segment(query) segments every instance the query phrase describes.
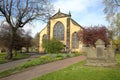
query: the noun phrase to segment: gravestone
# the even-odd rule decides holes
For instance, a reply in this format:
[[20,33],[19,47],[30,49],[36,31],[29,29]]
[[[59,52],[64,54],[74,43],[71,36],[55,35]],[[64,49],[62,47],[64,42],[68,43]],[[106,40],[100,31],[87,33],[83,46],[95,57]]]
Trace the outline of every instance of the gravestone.
[[98,39],[95,44],[96,46],[97,53],[97,57],[102,59],[104,56],[104,50],[105,46],[104,48],[105,44],[101,39]]
[[115,55],[114,51],[111,46],[108,45],[106,48],[105,45],[104,41],[103,41],[100,39],[98,39],[95,44],[96,46],[96,48],[92,49],[94,48],[89,47],[87,51],[87,61],[86,65],[95,66],[112,66],[116,65],[115,59]]

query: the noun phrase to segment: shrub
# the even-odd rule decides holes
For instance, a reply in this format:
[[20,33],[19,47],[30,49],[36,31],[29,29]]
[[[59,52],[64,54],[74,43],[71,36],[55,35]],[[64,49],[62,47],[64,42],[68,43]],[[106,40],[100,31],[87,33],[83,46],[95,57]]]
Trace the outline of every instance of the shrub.
[[63,54],[59,53],[58,55],[57,53],[57,57],[63,57]]
[[85,30],[81,30],[78,32],[78,36],[79,40],[83,41],[83,43],[87,46],[91,45],[94,46],[95,46],[95,42],[99,39],[103,40],[107,46],[108,42],[109,44],[108,35],[109,37],[109,32],[107,28],[104,26],[92,26],[94,27],[88,27],[83,29]]
[[75,56],[81,55],[83,53],[77,52],[71,52],[76,55]]
[[67,53],[67,57],[74,57],[76,55],[72,53],[69,53],[68,55]]
[[55,61],[64,59],[62,57],[58,57],[54,59],[56,60]]
[[64,47],[63,43],[55,39],[51,39],[53,40],[45,40],[42,45],[43,48],[45,49],[46,53],[57,53],[64,48]]

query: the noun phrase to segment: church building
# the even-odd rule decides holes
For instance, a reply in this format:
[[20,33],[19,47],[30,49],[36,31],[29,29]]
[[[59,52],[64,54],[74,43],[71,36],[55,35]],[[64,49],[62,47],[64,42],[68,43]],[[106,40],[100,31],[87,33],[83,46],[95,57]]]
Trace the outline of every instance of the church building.
[[41,31],[39,35],[40,36],[39,43],[39,52],[42,53],[44,52],[44,49],[42,47],[42,42],[46,39],[52,39],[54,38],[60,41],[64,44],[66,49],[72,52],[80,52],[82,47],[82,42],[78,40],[77,33],[79,30],[83,30],[82,26],[81,26],[75,21],[71,18],[71,13],[67,14],[60,12],[60,9],[56,14],[51,17],[50,18],[45,28],[42,30]]

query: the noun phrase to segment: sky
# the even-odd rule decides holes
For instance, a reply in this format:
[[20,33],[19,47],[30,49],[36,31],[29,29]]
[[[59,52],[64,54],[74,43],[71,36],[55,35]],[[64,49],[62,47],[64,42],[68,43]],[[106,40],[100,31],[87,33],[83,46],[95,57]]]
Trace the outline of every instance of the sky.
[[[52,3],[55,9],[55,13],[60,9],[61,12],[68,14],[70,10],[72,17],[71,15],[72,19],[73,19],[83,27],[88,27],[92,25],[92,26],[97,25],[103,25],[108,26],[108,22],[106,21],[104,11],[103,13],[104,5],[102,4],[102,0],[52,0]],[[27,31],[30,31],[31,29],[31,33],[33,37],[34,37],[36,33],[40,32],[47,24],[48,23],[38,22],[39,21],[35,22],[31,25],[32,24],[28,24],[23,28]]]

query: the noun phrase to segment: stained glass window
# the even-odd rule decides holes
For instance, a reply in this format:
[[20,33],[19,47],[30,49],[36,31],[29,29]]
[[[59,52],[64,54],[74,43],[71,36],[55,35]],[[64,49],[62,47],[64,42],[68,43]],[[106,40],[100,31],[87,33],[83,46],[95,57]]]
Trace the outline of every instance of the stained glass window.
[[47,38],[47,34],[44,34],[42,40],[43,43]]
[[64,40],[64,26],[61,22],[57,22],[54,27],[53,33],[53,37],[56,39],[60,40]]

